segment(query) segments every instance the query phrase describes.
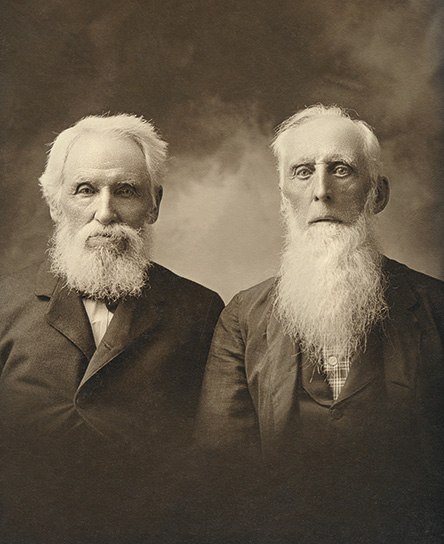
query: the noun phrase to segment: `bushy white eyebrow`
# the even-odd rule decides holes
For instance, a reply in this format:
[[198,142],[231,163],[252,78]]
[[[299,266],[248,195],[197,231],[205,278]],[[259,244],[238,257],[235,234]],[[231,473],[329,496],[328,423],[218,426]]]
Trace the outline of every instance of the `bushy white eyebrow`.
[[358,166],[356,160],[352,158],[341,155],[332,155],[327,157],[322,161],[316,161],[311,158],[301,158],[297,160],[292,161],[289,165],[289,170],[296,168],[300,166],[314,166],[322,164],[333,165],[331,164],[341,163],[351,167],[356,170]]

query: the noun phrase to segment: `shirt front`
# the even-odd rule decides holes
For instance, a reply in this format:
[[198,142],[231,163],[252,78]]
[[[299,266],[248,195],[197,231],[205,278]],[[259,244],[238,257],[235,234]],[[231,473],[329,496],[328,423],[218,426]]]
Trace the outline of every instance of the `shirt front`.
[[332,390],[333,398],[336,401],[346,381],[350,368],[350,356],[338,356],[336,351],[325,348],[323,351],[323,368],[325,372],[327,380]]
[[114,315],[111,311],[109,311],[106,305],[103,301],[99,301],[86,298],[82,298],[82,301],[88,316],[91,326],[96,347],[99,345]]

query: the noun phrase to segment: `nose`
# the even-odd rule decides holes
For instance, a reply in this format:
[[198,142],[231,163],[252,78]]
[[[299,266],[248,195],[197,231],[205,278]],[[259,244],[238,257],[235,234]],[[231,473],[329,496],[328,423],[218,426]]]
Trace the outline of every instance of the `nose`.
[[117,219],[117,214],[114,203],[113,195],[108,191],[103,191],[100,195],[97,201],[97,208],[95,214],[95,219],[99,222],[104,225],[108,225],[109,224]]
[[313,201],[327,201],[331,200],[331,196],[329,178],[326,166],[327,165],[321,164],[316,166],[316,170],[313,177]]

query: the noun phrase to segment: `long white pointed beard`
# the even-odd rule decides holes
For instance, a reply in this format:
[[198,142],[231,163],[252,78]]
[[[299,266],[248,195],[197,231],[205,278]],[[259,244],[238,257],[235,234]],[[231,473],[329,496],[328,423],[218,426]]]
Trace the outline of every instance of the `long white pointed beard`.
[[367,336],[374,326],[386,316],[388,311],[384,295],[384,280],[381,267],[382,258],[375,241],[372,216],[366,209],[355,224],[351,226],[328,223],[315,224],[304,230],[300,229],[295,219],[295,215],[288,201],[283,197],[282,212],[286,227],[285,244],[278,277],[275,305],[275,311],[287,334],[301,343],[301,347],[313,361],[320,362],[324,349],[331,349],[339,356],[350,357],[361,347],[365,346]]
[[152,225],[144,225],[139,231],[125,224],[113,224],[105,226],[95,223],[89,223],[78,231],[73,231],[66,220],[62,220],[57,226],[49,252],[51,261],[51,269],[54,274],[65,279],[68,287],[94,299],[108,299],[112,301],[131,296],[140,296],[142,290],[148,279],[147,273],[150,265],[150,256],[152,244]]

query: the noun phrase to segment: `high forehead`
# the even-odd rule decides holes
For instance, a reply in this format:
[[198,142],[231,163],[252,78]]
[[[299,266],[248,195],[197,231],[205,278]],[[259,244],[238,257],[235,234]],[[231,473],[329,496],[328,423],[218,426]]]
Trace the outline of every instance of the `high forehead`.
[[328,158],[330,156],[338,156],[351,157],[357,160],[364,158],[364,138],[362,132],[355,123],[349,119],[337,117],[330,117],[326,116],[312,119],[298,126],[289,129],[283,134],[282,143],[282,157],[289,159],[296,157],[317,160]]
[[74,142],[67,155],[64,170],[66,175],[73,171],[84,170],[108,170],[121,169],[137,173],[146,173],[146,163],[144,155],[141,149],[134,140],[128,137],[116,135],[91,133],[83,133]]

